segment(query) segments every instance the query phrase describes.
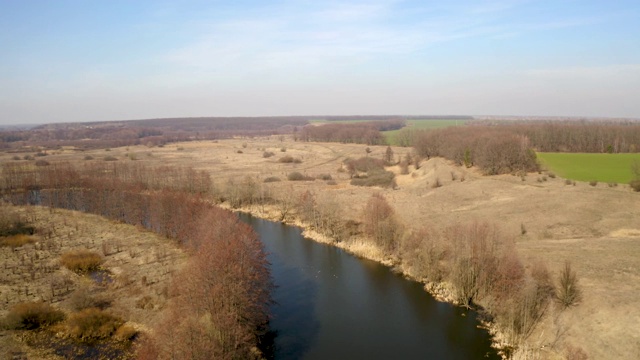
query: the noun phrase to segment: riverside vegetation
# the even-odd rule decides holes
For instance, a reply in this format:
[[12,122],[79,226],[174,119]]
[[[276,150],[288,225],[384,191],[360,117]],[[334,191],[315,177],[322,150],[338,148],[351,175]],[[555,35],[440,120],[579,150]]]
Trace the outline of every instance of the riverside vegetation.
[[[263,217],[300,224],[316,239],[333,243],[356,254],[382,261],[423,282],[433,294],[464,306],[479,307],[506,357],[520,358],[604,358],[608,356],[632,358],[639,348],[632,323],[638,315],[633,285],[638,248],[634,240],[640,233],[632,224],[640,210],[629,188],[617,187],[566,186],[565,180],[540,170],[534,150],[544,150],[633,152],[639,147],[637,124],[537,124],[475,125],[471,122],[463,127],[425,131],[400,130],[396,137],[410,141],[414,149],[377,146],[380,136],[322,138],[341,142],[337,144],[311,142],[300,129],[285,136],[180,143],[176,148],[157,147],[152,144],[108,149],[116,161],[98,162],[105,150],[89,150],[82,153],[63,149],[48,152],[49,165],[37,166],[30,160],[3,158],[4,197],[18,203],[37,202],[71,209],[81,203],[82,209],[127,223],[136,218],[130,209],[157,209],[167,220],[190,211],[172,205],[185,199],[162,195],[197,197],[197,204],[217,203],[229,208],[246,210]],[[171,220],[171,226],[155,226],[148,214],[136,223],[174,239],[188,222]],[[87,178],[87,174],[101,174],[100,186],[70,182],[62,178]],[[156,356],[163,341],[146,340],[140,353]],[[287,156],[300,161],[282,162],[264,153],[276,153],[286,148]],[[198,308],[224,313],[223,308],[198,303]],[[206,343],[206,333],[191,333],[192,337]],[[334,129],[323,134],[338,134],[341,124],[332,124]],[[265,296],[250,295],[258,304],[265,302]],[[583,134],[579,137],[548,136],[548,134]],[[606,247],[607,255],[590,250],[594,247]],[[176,308],[187,311],[186,305],[175,299]],[[344,134],[358,134],[349,123]],[[628,313],[607,307],[615,302]],[[363,122],[367,133],[380,131]],[[191,347],[170,346],[186,353]],[[190,329],[189,320],[176,327]],[[605,269],[614,269],[616,276],[611,278]],[[232,335],[233,340],[251,338]],[[255,351],[248,345],[245,355]],[[192,167],[178,167],[186,161]],[[82,202],[82,195],[94,200]],[[167,318],[177,322],[178,314]],[[100,206],[90,208],[100,198]],[[111,189],[137,189],[119,192]]]

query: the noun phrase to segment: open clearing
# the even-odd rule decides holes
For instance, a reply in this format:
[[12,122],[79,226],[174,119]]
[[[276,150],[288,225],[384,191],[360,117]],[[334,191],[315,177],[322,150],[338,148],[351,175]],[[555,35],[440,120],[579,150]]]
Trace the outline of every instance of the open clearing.
[[[396,173],[397,190],[350,186],[349,174],[340,170],[345,159],[367,156],[366,145],[294,142],[289,138],[270,137],[189,142],[158,147],[136,146],[79,152],[64,150],[48,156],[47,161],[67,160],[78,163],[101,160],[109,154],[122,162],[138,162],[153,166],[170,165],[192,167],[210,172],[216,186],[226,186],[229,180],[242,181],[247,175],[267,188],[294,196],[308,190],[315,192],[319,201],[330,201],[338,204],[345,219],[358,220],[366,202],[373,193],[380,192],[387,198],[404,224],[412,228],[428,227],[436,229],[476,220],[496,223],[513,239],[522,258],[527,261],[537,259],[547,263],[553,274],[558,274],[565,260],[569,260],[577,271],[584,291],[584,300],[579,306],[563,311],[551,309],[548,321],[540,326],[529,339],[530,346],[543,349],[544,358],[559,359],[567,343],[584,348],[591,359],[640,359],[640,270],[640,194],[634,192],[627,186],[609,187],[600,183],[594,187],[586,183],[567,185],[560,176],[537,182],[542,175],[530,173],[523,178],[511,175],[483,176],[474,168],[459,167],[439,157],[424,161],[419,169],[410,167],[410,174],[402,175],[398,166],[388,168]],[[325,181],[286,181],[287,175],[294,170],[313,177],[328,173],[336,183]],[[382,158],[387,146],[369,146],[371,157]],[[277,160],[286,154],[301,159],[301,163],[281,163]],[[395,159],[399,159],[412,149],[394,147]],[[283,181],[265,184],[263,180],[268,177],[278,177]],[[2,154],[0,161],[12,161],[10,154]],[[275,156],[263,158],[264,151],[274,152]],[[89,154],[95,160],[82,160]],[[438,181],[442,186],[432,187]],[[603,154],[611,158],[618,156]]]
[[632,175],[631,167],[634,161],[640,162],[640,154],[605,154],[583,153],[537,153],[538,158],[543,166],[565,178],[581,181],[598,181],[602,182],[628,184],[632,179]]

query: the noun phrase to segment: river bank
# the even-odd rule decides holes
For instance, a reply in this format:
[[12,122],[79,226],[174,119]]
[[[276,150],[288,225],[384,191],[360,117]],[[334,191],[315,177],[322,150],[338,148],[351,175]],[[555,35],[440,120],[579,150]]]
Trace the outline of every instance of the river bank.
[[[432,282],[416,276],[396,258],[385,256],[382,250],[362,237],[353,237],[346,241],[339,241],[310,229],[308,225],[297,217],[289,214],[283,222],[278,209],[272,205],[246,206],[232,209],[227,202],[218,205],[228,210],[239,213],[245,213],[261,219],[297,227],[302,229],[302,235],[306,238],[322,244],[326,244],[343,250],[356,257],[374,261],[388,267],[394,272],[400,274],[406,279],[420,283],[425,292],[437,301],[451,304],[457,306],[461,306],[455,296],[455,291],[449,282]],[[511,344],[505,341],[506,337],[494,323],[486,321],[479,321],[477,327],[487,330],[491,336],[491,345],[503,359],[507,359],[509,352],[517,344]],[[482,304],[473,304],[477,306],[473,310],[483,312]]]

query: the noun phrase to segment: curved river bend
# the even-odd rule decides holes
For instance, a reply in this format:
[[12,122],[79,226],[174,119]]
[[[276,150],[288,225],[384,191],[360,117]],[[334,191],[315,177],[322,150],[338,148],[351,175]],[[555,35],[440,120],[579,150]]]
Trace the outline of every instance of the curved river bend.
[[301,229],[256,218],[246,214],[240,214],[240,218],[251,225],[260,236],[267,252],[276,288],[273,293],[275,303],[272,307],[273,318],[269,326],[275,334],[272,358],[279,360],[286,359],[501,359],[491,347],[488,331],[478,328],[475,313],[437,301],[424,291],[422,285],[391,272],[389,268],[375,262],[357,258],[337,248],[305,239],[301,234]]

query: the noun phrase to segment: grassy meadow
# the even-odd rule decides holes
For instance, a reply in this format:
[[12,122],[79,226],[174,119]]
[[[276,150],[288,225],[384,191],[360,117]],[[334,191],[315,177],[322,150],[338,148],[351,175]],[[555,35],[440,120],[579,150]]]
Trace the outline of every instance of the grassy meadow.
[[606,182],[629,183],[633,176],[631,168],[634,161],[640,161],[640,154],[636,153],[613,154],[591,153],[537,153],[537,156],[542,166],[562,177],[580,181],[594,181]]

